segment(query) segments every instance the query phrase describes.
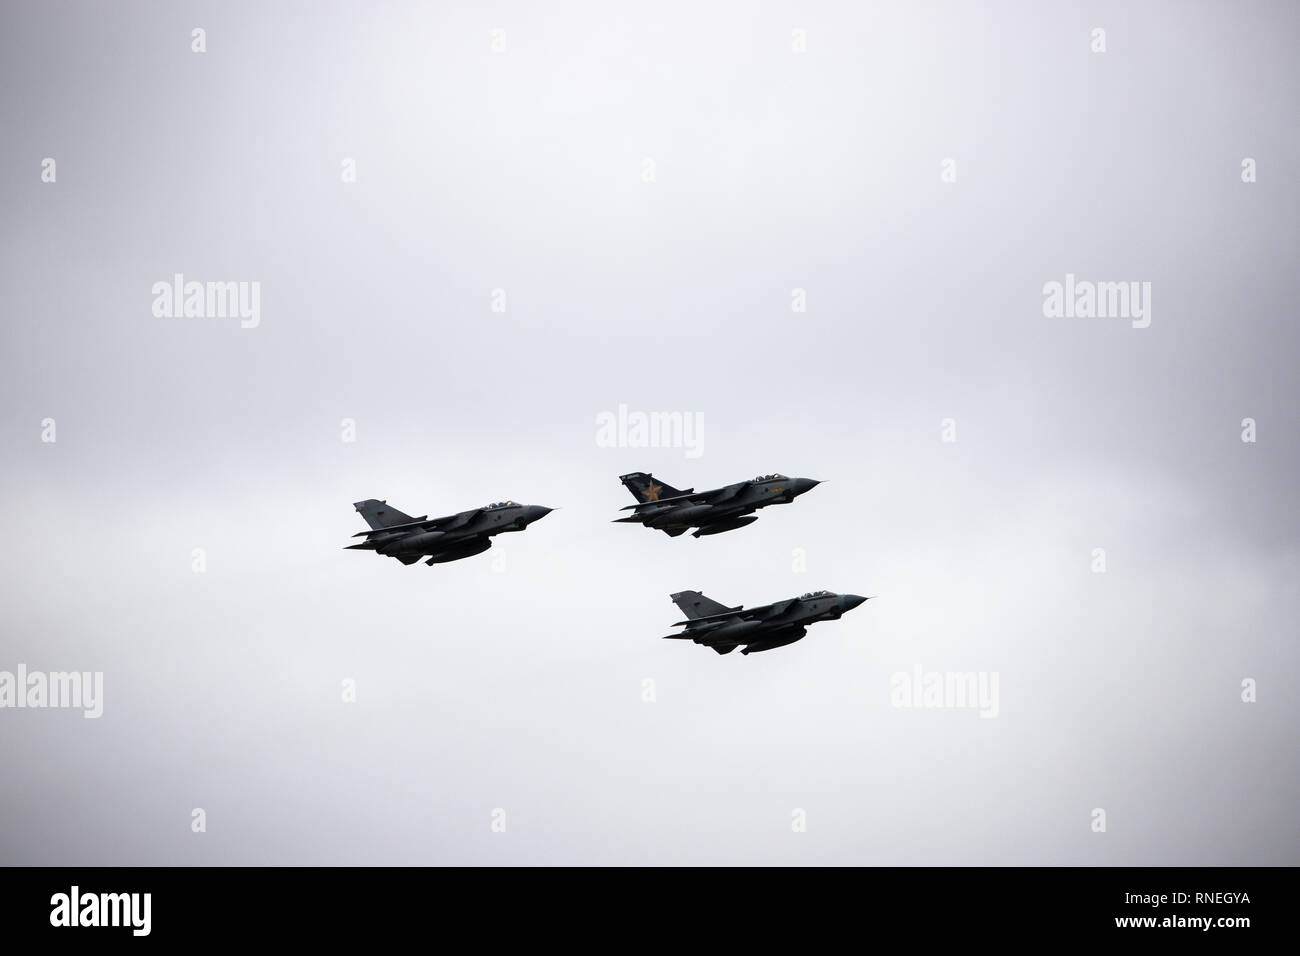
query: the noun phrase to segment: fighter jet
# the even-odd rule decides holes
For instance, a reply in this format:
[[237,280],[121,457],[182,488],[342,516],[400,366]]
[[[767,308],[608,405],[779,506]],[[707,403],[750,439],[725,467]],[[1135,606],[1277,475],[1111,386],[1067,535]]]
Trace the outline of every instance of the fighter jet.
[[838,594],[823,589],[772,604],[746,610],[741,606],[728,608],[696,591],[675,592],[671,598],[688,618],[672,626],[685,626],[685,631],[665,636],[665,639],[689,640],[712,648],[719,654],[726,654],[743,644],[742,655],[786,646],[803,638],[809,625],[825,620],[837,620],[845,613],[859,606],[870,598],[849,594]]
[[820,484],[816,479],[792,478],[778,474],[766,475],[697,494],[693,489],[679,490],[661,482],[656,482],[650,473],[633,472],[619,477],[639,503],[620,510],[635,512],[614,522],[637,523],[661,530],[669,536],[677,536],[694,527],[693,537],[716,534],[745,526],[758,519],[752,513],[760,508],[775,504],[786,504]]
[[352,545],[348,549],[369,550],[394,558],[405,565],[412,565],[428,554],[426,564],[445,563],[478,554],[490,548],[492,536],[502,533],[523,531],[532,523],[550,513],[554,509],[506,501],[440,518],[413,518],[387,505],[385,500],[368,499],[353,504],[372,529],[353,536],[367,538],[364,542]]

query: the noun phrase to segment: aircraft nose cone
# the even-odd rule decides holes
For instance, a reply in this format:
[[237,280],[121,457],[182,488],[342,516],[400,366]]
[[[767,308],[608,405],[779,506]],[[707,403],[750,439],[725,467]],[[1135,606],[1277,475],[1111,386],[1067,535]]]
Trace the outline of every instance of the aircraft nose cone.
[[852,610],[856,608],[868,600],[869,598],[853,594],[846,594],[842,596],[845,611]]
[[551,513],[554,509],[542,506],[529,506],[526,511],[526,519],[529,524],[540,519]]
[[807,478],[797,478],[794,483],[794,494],[797,496],[805,493],[811,490],[821,483],[820,481]]

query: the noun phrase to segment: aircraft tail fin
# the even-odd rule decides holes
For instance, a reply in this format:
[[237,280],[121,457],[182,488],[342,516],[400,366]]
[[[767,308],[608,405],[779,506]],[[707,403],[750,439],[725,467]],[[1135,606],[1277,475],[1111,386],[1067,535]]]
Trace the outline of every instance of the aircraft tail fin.
[[698,591],[684,591],[672,594],[671,598],[689,620],[725,613],[735,610],[706,597]]
[[691,493],[693,489],[680,490],[662,482],[656,482],[650,473],[634,472],[619,477],[621,481],[635,497],[640,504]]
[[355,510],[360,513],[372,529],[379,529],[408,523],[413,521],[412,517],[403,513],[398,510],[387,505],[385,501],[373,499],[368,499],[354,504]]

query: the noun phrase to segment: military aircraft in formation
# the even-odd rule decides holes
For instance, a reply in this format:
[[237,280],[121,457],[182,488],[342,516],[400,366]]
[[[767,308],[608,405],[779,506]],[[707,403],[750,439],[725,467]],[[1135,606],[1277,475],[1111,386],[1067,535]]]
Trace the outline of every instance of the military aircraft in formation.
[[690,640],[713,649],[719,654],[726,654],[743,645],[743,655],[789,645],[803,638],[809,625],[822,621],[837,620],[845,613],[859,606],[870,598],[852,594],[840,594],[821,590],[756,608],[728,607],[708,598],[698,591],[684,591],[670,596],[688,619],[672,625],[686,627],[682,632],[666,635],[665,639]]
[[393,558],[408,566],[429,555],[426,564],[445,563],[481,553],[492,546],[491,536],[503,533],[524,531],[531,524],[550,513],[554,509],[505,501],[439,518],[413,518],[387,505],[385,500],[368,499],[353,504],[372,529],[353,536],[367,538],[364,542],[352,545],[347,549],[368,550]]
[[621,509],[635,512],[614,522],[641,524],[659,530],[670,536],[677,536],[694,527],[693,537],[716,534],[740,528],[757,520],[753,512],[769,505],[786,504],[820,484],[817,480],[773,474],[699,493],[693,489],[679,490],[665,483],[655,481],[650,473],[635,472],[619,477],[639,503]]
[[[506,501],[440,518],[413,518],[374,498],[353,504],[372,529],[353,536],[366,538],[348,549],[373,551],[410,566],[428,555],[427,565],[463,559],[490,549],[493,535],[522,531],[551,512],[551,508]],[[743,655],[789,645],[803,638],[812,623],[837,619],[869,598],[821,590],[756,608],[727,607],[693,590],[670,595],[687,619],[674,625],[685,630],[665,637],[693,641],[725,655],[741,646]],[[696,537],[732,530],[757,520],[752,512],[767,505],[789,503],[821,482],[773,474],[706,492],[682,491],[655,481],[649,473],[636,472],[620,477],[639,502],[627,509],[636,513],[618,521],[639,523],[675,537],[694,527]]]

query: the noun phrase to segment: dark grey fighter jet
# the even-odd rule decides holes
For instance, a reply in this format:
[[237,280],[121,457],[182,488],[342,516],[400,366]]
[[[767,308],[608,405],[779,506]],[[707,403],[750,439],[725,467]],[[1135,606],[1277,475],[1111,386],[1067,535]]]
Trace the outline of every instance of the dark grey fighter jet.
[[672,626],[686,626],[684,632],[668,635],[664,639],[684,639],[710,647],[720,654],[726,654],[743,644],[742,654],[768,650],[794,643],[805,636],[807,626],[821,621],[836,620],[869,599],[855,594],[839,594],[822,590],[771,604],[746,610],[741,607],[728,608],[696,591],[685,591],[672,594],[671,598],[688,618]]
[[818,485],[819,481],[806,478],[791,478],[778,474],[767,475],[697,494],[693,489],[679,490],[653,479],[652,474],[636,472],[619,477],[640,503],[620,509],[635,511],[632,515],[614,521],[628,523],[638,523],[661,530],[670,536],[677,536],[694,527],[694,537],[719,533],[742,527],[757,520],[753,512],[768,505],[789,503]]
[[385,501],[370,499],[353,504],[373,530],[353,535],[367,540],[347,548],[374,551],[394,558],[409,566],[428,554],[428,565],[453,561],[481,553],[491,547],[491,537],[501,533],[521,531],[553,510],[542,506],[521,505],[510,500],[440,518],[413,518],[387,505]]

